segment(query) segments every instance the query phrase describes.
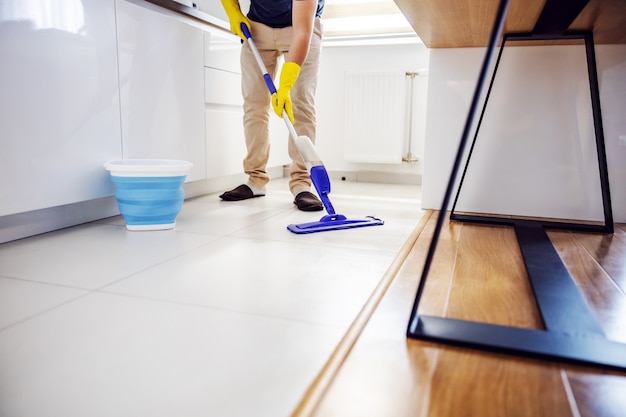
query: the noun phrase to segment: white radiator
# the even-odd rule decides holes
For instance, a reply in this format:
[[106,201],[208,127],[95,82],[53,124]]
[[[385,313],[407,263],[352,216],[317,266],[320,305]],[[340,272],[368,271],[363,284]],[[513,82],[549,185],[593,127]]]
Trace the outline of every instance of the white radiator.
[[407,77],[405,71],[370,71],[366,72],[345,72],[345,114],[344,155],[346,160],[354,162],[389,163],[401,163],[407,135],[406,111],[407,99]]

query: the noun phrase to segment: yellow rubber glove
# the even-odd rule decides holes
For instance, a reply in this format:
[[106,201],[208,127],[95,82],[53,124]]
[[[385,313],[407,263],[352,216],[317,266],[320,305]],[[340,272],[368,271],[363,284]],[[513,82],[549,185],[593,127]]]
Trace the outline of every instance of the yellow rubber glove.
[[290,93],[298,77],[300,70],[300,66],[293,62],[285,62],[283,65],[280,76],[280,82],[279,87],[276,93],[272,95],[272,105],[275,112],[278,116],[282,118],[283,109],[285,110],[292,124],[294,123],[294,118],[293,114],[291,97]]
[[250,29],[250,24],[248,20],[242,13],[239,4],[238,0],[221,0],[223,6],[229,19],[230,25],[230,30],[241,38],[242,38],[245,42],[246,38],[241,28],[241,23],[245,23]]

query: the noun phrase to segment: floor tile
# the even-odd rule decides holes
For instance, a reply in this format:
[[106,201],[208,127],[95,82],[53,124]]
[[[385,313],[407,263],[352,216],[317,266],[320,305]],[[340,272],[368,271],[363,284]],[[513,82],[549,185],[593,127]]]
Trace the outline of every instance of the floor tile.
[[0,277],[0,331],[4,328],[63,304],[68,301],[89,293],[87,291],[53,285]]
[[108,286],[103,291],[125,294],[211,307],[227,310],[347,328],[382,277],[394,258],[394,254],[341,248],[330,248],[293,243],[245,239],[224,238]]
[[338,247],[367,250],[387,251],[396,253],[413,230],[423,213],[420,209],[401,211],[391,202],[385,211],[382,204],[378,205],[378,210],[367,211],[359,204],[343,204],[344,211],[339,212],[349,219],[363,218],[368,215],[374,215],[384,221],[383,226],[371,226],[301,235],[291,233],[286,229],[287,225],[318,221],[326,213],[320,212],[306,213],[295,210],[272,217],[261,223],[254,224],[247,228],[234,232],[232,236],[260,239],[277,240],[293,243],[303,243],[328,247]]
[[40,316],[0,332],[0,415],[15,417],[68,417],[181,416],[266,417],[288,416],[343,333],[339,329],[189,306],[100,293],[93,293]]
[[0,275],[10,277],[58,284],[86,289],[95,289],[186,252],[217,238],[216,236],[182,233],[173,230],[142,232],[129,232],[125,228],[102,225],[84,225],[0,245]]
[[185,203],[176,221],[176,230],[181,231],[199,233],[206,233],[222,235],[227,235],[260,223],[274,216],[278,216],[284,209],[269,207],[266,205],[255,205],[253,201],[237,202],[224,202],[220,205],[211,204],[207,204],[202,201],[191,200]]

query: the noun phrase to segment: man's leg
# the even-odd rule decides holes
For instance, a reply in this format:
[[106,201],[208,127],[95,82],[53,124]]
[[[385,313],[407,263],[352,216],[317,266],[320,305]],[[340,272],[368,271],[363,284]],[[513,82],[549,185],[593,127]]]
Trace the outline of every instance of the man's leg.
[[[270,94],[249,44],[245,43],[242,47],[240,58],[242,77],[241,85],[244,102],[244,110],[243,123],[247,154],[243,161],[244,172],[248,175],[248,182],[219,196],[224,200],[236,201],[264,195],[266,185],[270,179],[266,167],[269,157],[270,144],[269,140]],[[267,39],[272,39],[272,29],[264,25],[251,21],[251,31],[253,39],[263,59],[269,74],[273,77],[276,66],[276,60],[280,54],[278,50],[270,49],[261,50],[260,45],[267,44]]]
[[[244,172],[249,175],[249,183],[259,189],[263,190],[270,179],[266,171],[266,167],[269,157],[270,144],[269,139],[270,95],[260,70],[249,45],[245,43],[242,48],[241,57],[242,81],[242,91],[244,102],[244,115],[243,119],[246,144],[248,153],[244,160]],[[268,39],[272,40],[272,28],[255,22],[251,22],[251,33],[270,76],[274,77],[276,61],[281,52],[267,47]]]
[[[315,98],[320,61],[322,32],[320,19],[316,19],[315,25],[308,54],[306,60],[302,66],[298,79],[292,91],[292,97],[295,126],[298,135],[308,136],[315,145],[316,139],[316,119]],[[290,190],[295,195],[302,191],[309,191],[311,183],[308,171],[301,158],[293,141],[289,141],[289,154],[293,161],[290,170]]]

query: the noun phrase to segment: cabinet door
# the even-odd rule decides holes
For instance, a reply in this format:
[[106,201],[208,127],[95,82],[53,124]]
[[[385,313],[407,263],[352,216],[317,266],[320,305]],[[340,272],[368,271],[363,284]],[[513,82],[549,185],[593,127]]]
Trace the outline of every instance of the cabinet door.
[[[245,141],[243,131],[243,115],[241,89],[240,64],[239,60],[241,45],[238,37],[222,30],[216,29],[205,33],[205,86],[207,174],[208,178],[235,174],[243,172],[242,161],[246,154]],[[271,150],[268,167],[273,167],[290,164],[287,148],[288,132],[281,119],[270,114],[270,134]]]
[[187,181],[205,179],[204,107],[203,92],[204,79],[203,66],[203,31],[185,22],[122,0],[117,0],[122,134],[124,158],[146,158],[183,159],[191,162],[195,165],[188,175]]
[[[213,178],[228,175],[237,174],[243,172],[243,160],[246,154],[245,140],[243,129],[243,113],[240,94],[225,94],[229,91],[238,91],[240,76],[236,74],[231,74],[207,68],[207,108],[205,116],[206,122],[207,178]],[[268,168],[290,164],[287,147],[288,132],[282,120],[272,114],[270,114],[270,138],[271,148]]]
[[239,56],[241,45],[238,37],[222,30],[217,29],[205,32],[204,43],[205,87],[205,118],[207,173],[207,178],[214,178],[243,172],[242,161],[245,156],[246,152],[242,120],[243,113],[242,104]]
[[121,157],[121,150],[114,0],[87,0],[72,2],[43,2],[36,0],[20,0],[1,5],[0,13],[0,216],[18,213],[89,200],[111,195],[113,191],[108,172],[104,170],[103,163],[107,160]]
[[225,108],[219,109],[218,108],[206,110],[207,152],[207,177],[212,178],[241,173],[243,172],[243,166],[242,162],[246,154],[245,140],[243,135],[242,110]]

